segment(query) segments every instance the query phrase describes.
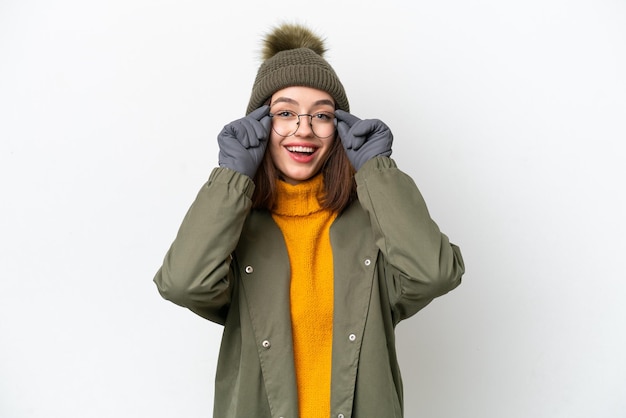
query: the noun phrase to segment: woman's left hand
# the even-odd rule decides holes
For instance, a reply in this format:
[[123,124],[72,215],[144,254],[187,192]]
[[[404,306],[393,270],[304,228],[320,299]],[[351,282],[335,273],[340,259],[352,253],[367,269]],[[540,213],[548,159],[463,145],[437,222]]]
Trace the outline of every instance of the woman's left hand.
[[355,116],[347,112],[340,110],[334,111],[338,122],[337,127],[340,138],[348,156],[355,169],[359,170],[362,165],[370,159],[379,156],[390,156],[392,152],[393,135],[389,127],[380,120],[376,119],[366,119],[362,120]]

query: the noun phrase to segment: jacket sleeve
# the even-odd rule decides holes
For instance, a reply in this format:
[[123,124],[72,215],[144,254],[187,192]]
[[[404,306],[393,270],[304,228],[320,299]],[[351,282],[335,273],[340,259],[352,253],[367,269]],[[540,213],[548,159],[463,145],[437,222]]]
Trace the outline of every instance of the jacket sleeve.
[[226,168],[215,168],[211,174],[207,183],[202,187],[183,220],[176,237],[165,257],[163,264],[155,276],[154,281],[160,293],[164,298],[188,309],[209,320],[223,324],[230,303],[232,278],[229,272],[232,253],[237,245],[245,220],[250,211],[254,184],[248,177]]
[[448,292],[459,285],[464,271],[464,264],[460,249],[449,241],[431,218],[421,194],[411,178],[398,169],[394,161],[386,157],[376,157],[365,164],[356,174],[357,190],[359,201],[369,215],[377,245],[382,255],[389,296],[395,323],[412,315],[424,307],[435,298]]

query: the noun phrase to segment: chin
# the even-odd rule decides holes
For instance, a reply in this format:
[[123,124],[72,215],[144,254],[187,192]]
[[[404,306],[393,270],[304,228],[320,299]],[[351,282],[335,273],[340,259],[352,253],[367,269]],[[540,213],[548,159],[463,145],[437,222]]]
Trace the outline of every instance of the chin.
[[292,184],[306,181],[318,174],[319,170],[313,171],[308,170],[306,171],[289,172],[289,171],[281,173],[284,181]]

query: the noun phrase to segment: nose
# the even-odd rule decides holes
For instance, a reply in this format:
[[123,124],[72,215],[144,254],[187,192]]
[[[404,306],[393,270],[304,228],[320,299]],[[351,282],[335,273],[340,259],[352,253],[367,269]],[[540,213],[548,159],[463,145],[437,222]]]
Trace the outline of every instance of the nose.
[[313,135],[312,125],[312,121],[313,115],[307,114],[299,114],[298,117],[298,128],[295,133],[295,134],[299,136],[309,136]]

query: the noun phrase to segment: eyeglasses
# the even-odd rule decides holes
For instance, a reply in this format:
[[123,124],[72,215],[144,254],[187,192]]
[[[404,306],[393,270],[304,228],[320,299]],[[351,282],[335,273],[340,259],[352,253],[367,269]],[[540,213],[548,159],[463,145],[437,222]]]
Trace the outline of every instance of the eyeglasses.
[[310,118],[310,126],[313,133],[316,137],[324,139],[333,135],[335,131],[335,117],[333,113],[327,112],[320,112],[313,114],[298,114],[292,111],[286,110],[282,110],[278,112],[269,114],[273,121],[273,130],[279,135],[283,137],[293,136],[297,131],[300,126],[300,118],[305,116]]

